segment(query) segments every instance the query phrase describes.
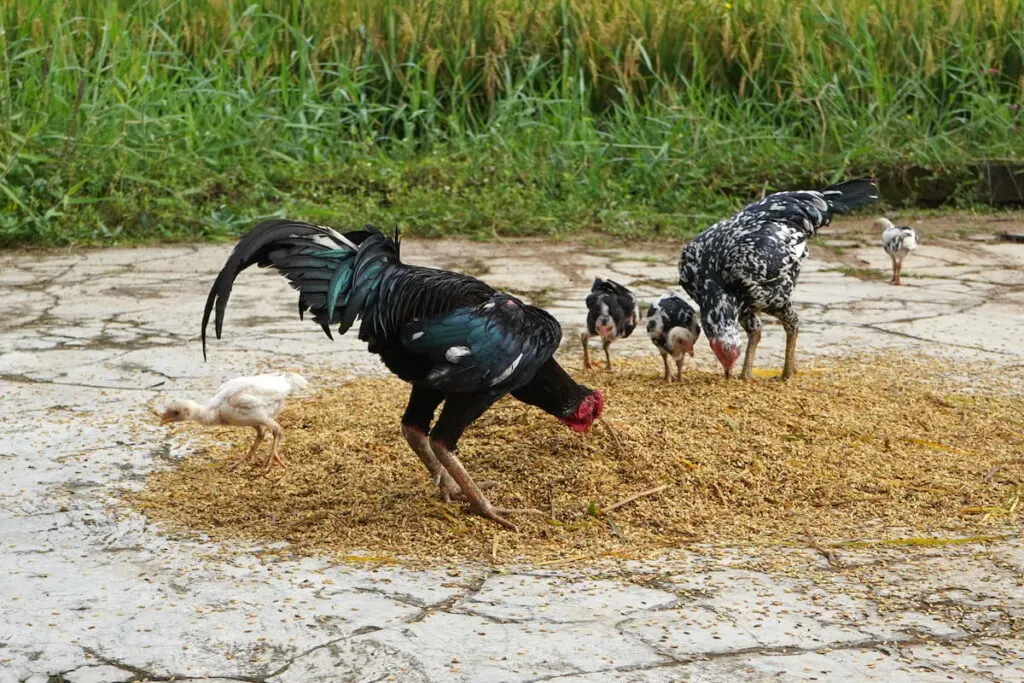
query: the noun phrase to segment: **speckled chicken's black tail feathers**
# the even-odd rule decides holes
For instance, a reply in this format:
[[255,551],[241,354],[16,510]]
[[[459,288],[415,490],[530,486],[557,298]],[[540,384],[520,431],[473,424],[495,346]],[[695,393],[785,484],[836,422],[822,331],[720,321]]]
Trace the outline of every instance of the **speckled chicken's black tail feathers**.
[[831,212],[841,214],[846,213],[856,208],[873,204],[880,199],[880,191],[872,178],[860,178],[841,182],[830,186],[821,191],[822,195],[829,205]]

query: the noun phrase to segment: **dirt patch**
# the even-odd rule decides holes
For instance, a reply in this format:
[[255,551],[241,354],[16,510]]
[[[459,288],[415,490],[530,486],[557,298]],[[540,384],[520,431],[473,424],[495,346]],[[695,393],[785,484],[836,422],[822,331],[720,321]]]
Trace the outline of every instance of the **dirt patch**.
[[[245,453],[253,432],[242,429],[186,430],[200,435],[208,449],[148,478],[146,488],[128,499],[152,519],[175,529],[197,529],[216,538],[290,542],[292,551],[334,553],[343,559],[360,552],[382,561],[403,558],[436,564],[466,558],[544,562],[606,554],[641,557],[694,541],[740,543],[814,543],[935,533],[990,533],[1019,515],[1018,501],[1024,488],[1024,401],[994,390],[983,394],[967,385],[982,369],[880,353],[876,357],[838,360],[800,373],[791,383],[726,381],[717,374],[687,370],[683,384],[661,383],[660,360],[619,360],[615,376],[593,371],[582,378],[605,391],[617,441],[600,426],[587,435],[573,434],[547,415],[507,397],[470,427],[460,445],[464,463],[476,479],[500,482],[489,494],[496,506],[540,508],[545,514],[514,516],[522,531],[514,534],[438,501],[424,470],[398,432],[408,388],[395,379],[361,378],[292,404],[283,417],[290,468],[267,475],[246,465],[232,472],[228,461]],[[658,487],[664,488],[607,512],[616,502]]]

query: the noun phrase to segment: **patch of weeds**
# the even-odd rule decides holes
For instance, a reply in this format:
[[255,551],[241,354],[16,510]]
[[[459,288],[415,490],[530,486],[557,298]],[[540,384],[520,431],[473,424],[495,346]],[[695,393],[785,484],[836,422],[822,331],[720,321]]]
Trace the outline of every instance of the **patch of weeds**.
[[856,267],[847,265],[842,265],[823,269],[822,272],[837,272],[847,277],[853,277],[861,280],[870,281],[884,281],[889,279],[889,275],[876,269]]

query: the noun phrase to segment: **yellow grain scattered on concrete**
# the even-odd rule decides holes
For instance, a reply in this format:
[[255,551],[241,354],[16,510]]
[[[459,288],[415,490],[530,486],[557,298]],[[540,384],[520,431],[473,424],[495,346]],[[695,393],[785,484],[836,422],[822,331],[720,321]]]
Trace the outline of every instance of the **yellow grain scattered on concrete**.
[[[1024,401],[1005,392],[982,393],[963,380],[984,371],[933,360],[881,355],[824,362],[786,383],[765,379],[726,381],[718,374],[687,370],[683,384],[661,382],[660,360],[618,360],[616,373],[571,371],[579,380],[606,392],[606,415],[619,436],[618,448],[605,429],[577,435],[536,409],[506,398],[469,427],[460,445],[463,462],[476,479],[498,482],[488,495],[498,507],[542,509],[546,515],[515,515],[520,533],[506,532],[452,504],[441,504],[420,463],[401,437],[399,427],[409,388],[397,379],[367,378],[343,381],[317,395],[292,402],[282,417],[288,470],[230,469],[230,460],[246,452],[251,430],[183,428],[204,447],[150,477],[143,491],[128,496],[133,505],[168,528],[198,530],[215,538],[289,543],[290,550],[380,561],[444,562],[470,558],[486,561],[499,552],[502,561],[562,562],[565,558],[611,556],[643,557],[696,541],[760,544],[926,535],[990,533],[1009,522],[1024,484],[1023,439],[1007,428],[1003,417],[1024,415]],[[607,515],[600,510],[627,496],[669,483],[658,495],[644,496]],[[992,509],[1006,514],[969,514]]]

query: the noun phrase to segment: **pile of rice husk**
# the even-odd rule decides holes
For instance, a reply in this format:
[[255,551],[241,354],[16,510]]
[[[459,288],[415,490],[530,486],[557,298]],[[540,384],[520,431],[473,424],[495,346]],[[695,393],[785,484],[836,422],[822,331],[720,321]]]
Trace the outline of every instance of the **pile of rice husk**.
[[[487,494],[497,507],[541,509],[544,514],[511,514],[520,532],[509,532],[452,504],[441,504],[422,466],[400,435],[400,422],[409,387],[396,379],[367,378],[342,381],[309,398],[293,400],[281,417],[288,468],[265,471],[250,464],[231,470],[233,459],[244,455],[254,434],[251,429],[180,426],[207,447],[149,478],[144,489],[129,496],[133,505],[168,528],[198,530],[214,538],[287,543],[289,551],[330,553],[351,560],[440,562],[468,558],[553,564],[561,560],[615,555],[640,558],[689,543],[809,543],[928,534],[989,534],[1016,518],[1024,480],[1024,401],[1013,395],[972,391],[944,362],[881,354],[875,357],[834,360],[806,370],[785,384],[762,377],[751,382],[725,381],[720,374],[686,369],[682,384],[661,382],[661,358],[616,361],[617,374],[572,371],[578,379],[605,392],[612,433],[598,425],[586,435],[575,434],[541,411],[506,397],[468,428],[460,444],[461,459],[475,480],[498,482]],[[615,502],[662,487],[610,511]],[[967,377],[992,370],[960,368]]]

